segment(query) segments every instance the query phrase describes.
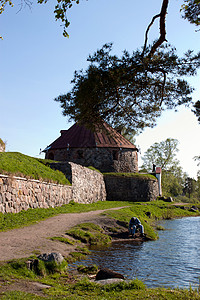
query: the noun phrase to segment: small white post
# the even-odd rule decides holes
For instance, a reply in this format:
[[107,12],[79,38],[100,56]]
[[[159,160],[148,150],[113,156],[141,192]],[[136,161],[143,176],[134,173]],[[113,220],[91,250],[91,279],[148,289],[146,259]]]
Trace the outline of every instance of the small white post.
[[159,192],[159,196],[162,196],[162,192],[161,179],[161,167],[156,167],[156,177],[158,180]]

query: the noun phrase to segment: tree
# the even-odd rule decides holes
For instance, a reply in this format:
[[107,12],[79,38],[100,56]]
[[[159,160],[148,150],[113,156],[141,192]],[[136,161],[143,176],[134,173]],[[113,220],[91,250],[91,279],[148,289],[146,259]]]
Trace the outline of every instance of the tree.
[[162,167],[162,191],[164,196],[167,197],[169,196],[174,197],[181,195],[183,190],[186,174],[183,172],[179,162],[176,157],[178,151],[178,140],[176,139],[169,138],[159,143],[155,143],[150,147],[147,150],[142,158],[143,160],[143,164],[142,168],[148,172],[151,172],[153,164]]
[[[54,13],[56,21],[58,20],[62,22],[63,28],[63,34],[65,37],[69,36],[67,31],[70,24],[67,14],[70,8],[75,4],[79,4],[80,0],[57,0],[55,7]],[[200,0],[184,0],[185,4],[182,5],[183,17],[189,21],[191,23],[196,25],[200,25],[200,21],[199,17],[200,13],[200,9],[199,6]],[[161,0],[161,9],[160,13],[159,13],[153,17],[149,27],[149,29],[155,20],[155,19],[160,18],[160,37],[157,42],[158,43],[165,40],[165,19],[169,2],[169,0]],[[4,11],[7,4],[14,6],[13,1],[11,0],[0,0],[0,13],[1,15]],[[24,5],[31,6],[32,4],[33,3],[29,0],[21,0],[20,7],[21,10]],[[48,0],[38,0],[36,1],[40,4],[44,4],[48,2]]]
[[[122,58],[118,58],[109,54],[111,47],[105,46],[92,57],[88,59],[91,63],[85,73],[76,72],[73,80],[74,86],[68,94],[56,98],[56,101],[60,102],[64,115],[69,115],[73,120],[94,123],[101,123],[103,119],[112,125],[121,127],[126,125],[126,131],[130,132],[137,129],[142,129],[147,126],[154,126],[156,122],[157,117],[161,115],[162,110],[176,107],[182,104],[189,105],[192,101],[191,95],[192,89],[187,82],[181,78],[183,75],[193,76],[200,64],[200,54],[195,55],[189,50],[181,60],[175,53],[175,50],[167,46],[161,47],[166,40],[166,18],[168,6],[170,0],[161,0],[161,11],[153,17],[146,31],[144,45],[142,49],[134,52],[130,56],[125,50]],[[70,23],[67,16],[67,12],[74,4],[78,4],[80,0],[57,0],[54,12],[56,20],[60,20],[63,24],[64,29],[63,35],[68,37],[67,29]],[[160,29],[158,39],[150,46],[148,46],[148,34],[151,27],[156,19],[159,19],[160,25]],[[199,0],[185,0],[185,5],[183,5],[183,10],[186,14],[188,7],[192,7],[198,11],[199,7]],[[0,0],[0,14],[4,11],[6,4],[13,5],[11,0]],[[31,5],[30,0],[22,0],[21,4]],[[39,4],[45,3],[49,0],[38,0]],[[86,91],[87,88],[91,88],[91,91]],[[105,60],[102,54],[106,55]]]
[[164,197],[176,197],[182,194],[183,190],[184,182],[183,178],[177,174],[176,175],[171,172],[165,171],[165,169],[162,173],[162,193]]
[[185,4],[182,5],[183,17],[189,21],[191,23],[196,25],[196,26],[200,25],[200,0],[184,0]]
[[[193,158],[196,162],[197,160],[197,166],[200,166],[200,154],[199,156],[196,156]],[[197,175],[199,178],[200,181],[200,170],[198,170]]]
[[197,117],[200,124],[200,101],[199,100],[194,104],[194,108],[193,111]]
[[162,170],[169,170],[173,171],[179,167],[179,162],[176,158],[176,155],[179,150],[178,149],[178,143],[179,143],[177,139],[168,138],[164,141],[159,142],[161,143],[155,143],[150,147],[147,150],[142,158],[143,162],[142,168],[146,169],[149,173],[150,171],[151,173],[153,164],[162,168]]
[[188,194],[189,198],[191,198],[191,194],[193,194],[195,192],[196,188],[196,183],[195,179],[188,177],[187,177],[185,181],[184,187],[183,191],[185,195]]
[[[105,121],[115,127],[125,128],[125,130],[128,134],[142,129],[147,126],[152,127],[156,124],[156,120],[161,114],[162,110],[174,108],[182,104],[189,105],[192,101],[191,94],[193,90],[186,81],[181,78],[185,75],[190,76],[195,75],[197,69],[200,65],[200,53],[194,55],[192,51],[188,51],[183,58],[178,58],[173,48],[168,45],[164,46],[162,45],[166,40],[166,17],[169,0],[163,0],[160,13],[154,16],[146,30],[144,47],[140,50],[134,51],[131,56],[126,50],[121,58],[111,55],[112,44],[107,44],[87,59],[91,63],[86,71],[75,72],[72,90],[65,95],[61,95],[54,100],[60,102],[63,114],[69,116],[70,119],[92,125],[97,124],[101,125]],[[148,34],[152,25],[158,17],[160,20],[160,35],[156,41],[151,45],[147,46],[148,42]],[[72,5],[71,1],[67,1],[67,6]],[[186,5],[182,8],[186,11]],[[191,3],[192,0],[184,1]]]
[[88,57],[89,65],[85,72],[81,71],[75,73],[72,82],[73,86],[71,91],[64,95],[61,95],[54,100],[60,103],[62,110],[64,116],[68,116],[76,121],[92,124],[100,123],[104,120],[114,127],[125,127],[129,133],[135,131],[142,130],[145,126],[152,127],[156,124],[157,117],[161,115],[162,111],[168,109],[173,109],[183,104],[187,106],[192,103],[191,94],[193,90],[187,81],[183,79],[184,75],[191,76],[195,74],[197,69],[200,65],[200,52],[196,56],[192,51],[188,51],[183,58],[179,58],[176,54],[176,49],[168,45],[162,46],[151,56],[152,46],[143,49],[134,51],[131,55],[125,50],[121,58],[110,54],[112,48],[112,44],[106,44],[93,55]]

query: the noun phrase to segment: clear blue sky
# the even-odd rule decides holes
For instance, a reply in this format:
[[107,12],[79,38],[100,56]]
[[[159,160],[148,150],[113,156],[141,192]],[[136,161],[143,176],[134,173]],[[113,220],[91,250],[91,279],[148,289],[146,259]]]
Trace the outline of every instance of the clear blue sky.
[[[7,142],[7,151],[17,151],[32,156],[38,156],[40,148],[44,148],[58,137],[60,130],[69,128],[72,124],[68,123],[67,118],[62,116],[59,104],[53,101],[54,98],[70,90],[70,83],[75,70],[79,70],[87,66],[86,58],[107,42],[114,42],[113,53],[120,55],[124,49],[131,51],[141,47],[144,42],[144,33],[153,15],[160,11],[161,0],[143,0],[139,1],[127,0],[88,0],[74,6],[69,13],[69,18],[71,22],[69,29],[70,39],[62,37],[62,28],[59,22],[55,22],[53,12],[55,3],[51,0],[45,5],[34,4],[31,10],[27,7],[18,12],[20,1],[15,3],[15,8],[7,7],[5,12],[0,17],[0,33],[4,39],[0,43],[1,68],[0,75],[0,138]],[[179,146],[180,152],[178,157],[184,170],[191,176],[196,176],[197,170],[193,157],[200,154],[199,124],[194,116],[189,110],[182,109],[177,113],[164,113],[155,129],[148,129],[136,139],[136,143],[140,147],[142,156],[147,148],[154,143],[169,138],[177,138],[180,142]],[[170,43],[175,45],[180,55],[188,49],[200,50],[200,32],[195,32],[195,26],[191,25],[180,17],[179,9],[182,1],[171,0],[167,20],[167,38]],[[200,99],[199,76],[190,80],[196,91],[193,96],[195,100]],[[150,34],[150,42],[158,36],[158,23],[156,22]]]

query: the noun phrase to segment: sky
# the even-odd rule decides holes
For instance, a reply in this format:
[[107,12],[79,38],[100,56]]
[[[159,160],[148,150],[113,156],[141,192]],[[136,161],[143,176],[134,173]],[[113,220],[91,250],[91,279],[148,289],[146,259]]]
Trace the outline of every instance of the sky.
[[[62,27],[60,23],[55,21],[53,12],[55,4],[53,0],[41,5],[34,2],[31,8],[25,6],[20,10],[19,2],[15,1],[14,8],[7,6],[5,11],[0,17],[0,34],[4,37],[0,44],[0,138],[6,142],[6,150],[20,152],[27,155],[44,158],[44,154],[39,154],[41,149],[43,149],[57,138],[60,134],[60,130],[69,128],[73,123],[69,123],[68,119],[62,116],[61,108],[54,98],[69,91],[72,87],[70,83],[73,78],[74,71],[87,68],[87,57],[108,42],[113,42],[113,54],[121,55],[125,49],[131,52],[144,45],[144,33],[151,20],[152,16],[160,12],[161,0],[143,0],[139,1],[129,0],[94,0],[82,1],[70,9],[68,16],[71,23],[68,32],[70,37],[65,39],[62,35]],[[142,157],[147,149],[153,144],[169,138],[176,138],[179,142],[179,152],[177,156],[183,169],[191,177],[196,178],[198,167],[193,157],[200,154],[200,140],[199,135],[200,125],[191,110],[183,107],[178,112],[166,111],[158,120],[157,126],[152,129],[147,128],[141,134],[136,137],[136,144],[140,149],[139,164],[142,164]],[[170,0],[167,18],[167,40],[177,48],[177,53],[181,55],[189,49],[194,49],[196,53],[200,48],[200,32],[195,32],[195,26],[182,19],[179,11],[182,0]],[[196,77],[188,79],[195,90],[192,100],[197,101],[200,97],[199,73]],[[157,21],[153,26],[149,36],[150,43],[159,35],[159,25]]]

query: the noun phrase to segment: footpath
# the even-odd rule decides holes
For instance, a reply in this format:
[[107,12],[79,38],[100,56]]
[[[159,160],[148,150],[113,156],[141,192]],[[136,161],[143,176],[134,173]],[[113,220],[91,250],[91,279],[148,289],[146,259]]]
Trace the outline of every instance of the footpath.
[[[36,253],[59,252],[64,256],[66,256],[76,247],[72,245],[68,245],[59,242],[50,240],[51,237],[58,236],[63,236],[67,230],[76,225],[80,223],[86,222],[90,222],[100,220],[106,217],[99,215],[106,210],[99,210],[97,211],[93,211],[81,213],[77,213],[61,214],[39,222],[33,225],[17,229],[10,230],[5,232],[0,232],[0,261],[4,261],[26,257],[28,257],[32,254]],[[119,207],[117,208],[112,208],[112,210],[117,210],[123,207]]]

